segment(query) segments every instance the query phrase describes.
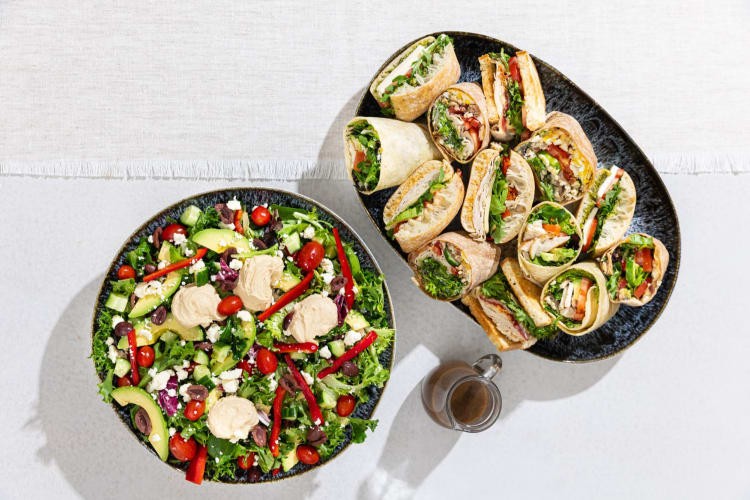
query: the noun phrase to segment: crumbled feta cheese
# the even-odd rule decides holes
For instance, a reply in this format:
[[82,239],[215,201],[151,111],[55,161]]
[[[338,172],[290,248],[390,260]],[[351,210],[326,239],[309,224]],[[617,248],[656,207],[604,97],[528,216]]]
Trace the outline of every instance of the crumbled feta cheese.
[[184,244],[187,240],[186,236],[184,234],[180,233],[174,233],[172,240],[174,244],[179,246],[180,245]]
[[181,342],[180,340],[180,346],[184,346],[186,345],[186,341],[182,340]]
[[186,402],[190,401],[191,398],[187,391],[190,386],[190,384],[185,384],[179,387],[179,393],[182,397],[182,399]]
[[155,367],[151,367],[147,372],[150,377],[153,378],[155,377],[157,373],[157,369]]
[[217,275],[211,275],[210,278],[211,281],[214,282],[216,281],[217,277]]
[[305,229],[301,234],[302,237],[306,239],[312,239],[315,235],[315,229],[312,225],[308,225]]
[[284,255],[283,251],[279,250],[277,250],[275,254],[277,257],[282,258],[284,257]]
[[241,210],[241,205],[239,201],[235,198],[234,198],[226,203],[227,208],[234,211],[239,210]]
[[273,372],[267,376],[267,378],[270,383],[269,382],[269,387],[271,391],[275,391],[278,386],[278,383]]
[[114,328],[120,323],[124,321],[124,320],[125,319],[118,315],[114,315],[112,319],[112,327]]
[[321,278],[322,278],[325,284],[330,284],[336,276],[332,273],[325,272],[321,274]]
[[349,330],[344,337],[344,344],[347,346],[351,346],[358,342],[362,337],[361,333],[353,330]]
[[119,351],[113,346],[115,345],[109,345],[108,354],[108,356],[111,362],[114,363],[116,362],[119,356]]
[[160,269],[164,269],[167,265],[168,264],[167,261],[162,260],[161,262],[160,260],[157,266],[157,269],[162,270]]
[[303,378],[307,384],[309,386],[313,385],[314,381],[314,378],[307,372],[303,370],[300,372]]
[[183,360],[182,367],[183,368],[187,368],[189,367],[191,363],[187,360]]
[[112,337],[108,337],[105,342],[106,345],[111,346],[114,344],[114,339]]
[[[232,379],[234,380],[230,380],[222,381],[222,386],[223,390],[227,393],[236,393],[239,387],[239,381],[236,379]],[[239,437],[243,437],[245,436],[241,436]]]
[[[227,224],[228,223],[219,222],[219,226],[224,229],[235,230],[235,226],[233,223]],[[224,245],[223,245],[221,246],[226,246]]]
[[332,273],[334,272],[334,268],[333,263],[330,259],[326,258],[323,258],[321,262],[320,266],[323,272],[326,273]]
[[244,322],[248,322],[252,321],[253,317],[251,313],[246,310],[242,309],[236,313],[237,318]]
[[152,392],[159,391],[165,389],[168,382],[171,377],[175,375],[173,370],[169,369],[157,373],[149,383],[147,387],[147,392]]
[[201,271],[207,267],[202,259],[196,262],[190,266],[188,270],[190,274],[195,274]]
[[343,295],[341,296],[345,295],[346,291],[345,292],[345,287],[341,287],[339,290],[338,295]]
[[151,441],[154,443],[160,442],[161,438],[158,433],[152,433],[152,434],[150,437]]
[[355,295],[359,293],[359,290],[357,286],[355,285],[353,285],[352,290]]
[[294,260],[292,256],[290,255],[291,256],[287,256],[287,260],[290,262],[293,262]]
[[217,342],[220,336],[221,328],[218,324],[212,323],[206,331],[206,335],[209,341],[213,343]]
[[332,355],[332,354],[328,346],[327,345],[317,351],[322,358],[326,359],[330,359]]
[[317,418],[313,421],[314,425],[318,426],[322,423],[319,418],[318,420]]
[[320,293],[322,296],[327,297],[329,296],[329,292],[326,290],[322,290]]
[[147,239],[147,240],[150,244],[154,244],[152,243],[154,242],[153,235],[149,235]]
[[243,261],[238,259],[231,259],[229,263],[229,267],[234,270],[241,270],[243,266]]
[[169,429],[169,433],[170,437],[175,435],[176,433],[176,429],[174,427],[170,427]]
[[180,381],[185,380],[188,376],[188,372],[185,370],[181,368],[177,370],[176,369],[176,374],[179,382]]
[[242,373],[242,369],[240,368],[236,368],[236,369],[225,371],[220,374],[219,377],[222,381],[236,379],[240,377]]
[[183,252],[186,257],[190,257],[194,255],[194,251],[191,249],[187,247],[183,247]]
[[175,390],[176,389],[168,389],[167,391],[167,395],[171,397],[176,397],[177,393]]

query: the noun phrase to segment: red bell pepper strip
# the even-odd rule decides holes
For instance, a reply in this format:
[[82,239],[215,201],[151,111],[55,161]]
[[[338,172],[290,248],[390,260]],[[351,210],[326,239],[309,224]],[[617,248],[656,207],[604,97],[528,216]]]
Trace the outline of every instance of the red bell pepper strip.
[[282,386],[277,386],[275,393],[275,397],[272,408],[272,416],[273,420],[271,434],[269,442],[269,449],[274,457],[279,457],[279,437],[281,429],[281,410],[286,391]]
[[375,331],[371,331],[350,349],[332,363],[329,367],[322,370],[318,373],[317,377],[322,379],[328,375],[334,373],[340,369],[344,362],[348,361],[354,358],[371,345],[379,337]]
[[300,343],[274,343],[273,347],[273,351],[281,353],[287,353],[300,352],[310,354],[315,353],[318,349],[318,345],[312,342],[304,342]]
[[334,227],[333,230],[333,234],[337,250],[337,253],[343,275],[347,281],[344,287],[347,307],[351,310],[354,304],[355,298],[353,288],[354,282],[350,266],[347,258],[339,235],[338,228]]
[[244,229],[242,224],[242,220],[243,212],[240,208],[240,210],[236,210],[234,214],[234,223],[235,231],[239,233],[240,234],[244,234]]
[[269,318],[273,314],[287,305],[297,298],[308,289],[311,282],[314,276],[314,272],[309,272],[303,279],[303,280],[281,296],[272,306],[258,316],[257,319],[262,322]]
[[140,375],[138,370],[138,366],[136,357],[137,351],[137,342],[135,329],[130,329],[127,335],[128,343],[128,352],[130,360],[132,376],[131,374],[132,385],[137,386],[140,382]]
[[190,462],[186,474],[186,480],[194,483],[200,485],[203,479],[207,457],[207,447],[203,445],[198,445],[198,449],[196,455]]
[[295,380],[299,386],[307,402],[310,412],[312,421],[314,425],[319,426],[324,424],[324,420],[320,408],[312,391],[292,360],[289,354],[285,354],[284,358],[287,365]]
[[170,273],[171,272],[187,267],[202,259],[206,254],[208,250],[205,248],[201,248],[196,251],[196,254],[192,257],[178,261],[152,273],[147,275],[143,279],[144,282],[148,282]]

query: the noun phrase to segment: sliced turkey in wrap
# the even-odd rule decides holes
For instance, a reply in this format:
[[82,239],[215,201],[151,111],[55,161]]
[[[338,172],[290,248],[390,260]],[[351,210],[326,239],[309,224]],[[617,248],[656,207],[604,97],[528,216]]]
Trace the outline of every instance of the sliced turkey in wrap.
[[370,87],[370,92],[381,107],[383,114],[405,121],[412,121],[424,113],[436,97],[447,88],[458,81],[460,74],[460,66],[455,54],[452,38],[442,33],[437,38],[429,36],[417,41],[388,63],[373,81]]
[[597,162],[592,145],[578,122],[571,116],[558,112],[552,112],[547,117],[544,125],[527,140],[521,143],[515,148],[526,160],[535,172],[541,199],[548,201],[553,201],[566,205],[581,199],[593,180]]
[[367,195],[379,190],[401,184],[417,167],[426,161],[441,158],[441,154],[435,147],[425,129],[419,125],[386,118],[368,117],[355,117],[344,128],[345,161],[347,170],[357,189]]
[[427,120],[430,133],[435,143],[448,161],[454,160],[463,164],[471,162],[481,150],[488,146],[490,135],[487,114],[486,102],[480,87],[474,83],[465,82],[451,86],[438,96],[429,109]]
[[576,216],[581,225],[583,246],[582,251],[594,257],[598,257],[615,244],[623,237],[629,226],[634,214],[636,202],[636,191],[634,183],[628,174],[622,169],[614,165],[609,169],[598,169],[595,178],[580,204]]
[[601,257],[600,266],[607,278],[607,290],[612,301],[630,306],[641,306],[649,302],[656,294],[661,284],[667,269],[669,261],[669,254],[663,243],[658,239],[643,233],[635,233],[627,236]]
[[525,130],[535,131],[544,124],[546,112],[545,98],[534,62],[527,52],[519,51],[512,57],[503,51],[484,55],[479,58],[483,91],[487,102],[488,116],[492,137],[497,140],[507,142],[521,137]]
[[461,215],[461,225],[475,240],[484,240],[489,237],[496,244],[506,243],[517,235],[532,207],[534,195],[534,179],[532,170],[523,158],[512,150],[502,152],[492,149],[486,149],[479,153],[473,163],[468,187]]
[[440,300],[451,301],[460,298],[496,272],[500,255],[500,248],[488,242],[477,242],[460,232],[449,232],[441,235],[409,254],[408,261],[414,275],[414,281],[427,295]]

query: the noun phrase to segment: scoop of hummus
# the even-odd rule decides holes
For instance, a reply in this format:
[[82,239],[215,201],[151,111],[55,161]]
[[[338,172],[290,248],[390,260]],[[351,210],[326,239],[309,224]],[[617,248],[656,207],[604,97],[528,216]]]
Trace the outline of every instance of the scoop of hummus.
[[244,261],[234,293],[241,299],[245,308],[251,312],[263,311],[273,304],[273,285],[281,278],[284,268],[283,260],[279,257],[267,255],[257,255]]
[[208,284],[199,287],[193,286],[184,287],[178,290],[173,299],[171,309],[172,313],[179,323],[188,329],[199,325],[207,328],[214,321],[220,321],[225,319],[225,316],[221,315],[217,312],[217,307],[221,299],[212,285]]
[[320,294],[315,294],[307,297],[293,306],[292,310],[293,314],[287,332],[291,335],[299,342],[316,342],[314,338],[325,334],[338,325],[338,312],[337,307],[333,300]]
[[250,432],[259,422],[258,414],[254,404],[247,399],[236,396],[227,396],[217,400],[208,414],[207,421],[210,432],[215,436],[219,438],[226,439],[234,443],[242,439],[247,439]]

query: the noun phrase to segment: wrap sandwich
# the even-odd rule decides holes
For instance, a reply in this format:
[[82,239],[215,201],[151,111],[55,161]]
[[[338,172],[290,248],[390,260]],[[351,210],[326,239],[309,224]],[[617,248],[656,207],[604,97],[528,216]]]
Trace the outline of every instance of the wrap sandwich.
[[527,140],[519,144],[516,149],[526,160],[534,170],[542,200],[553,201],[566,205],[581,199],[593,180],[597,164],[597,160],[591,144],[580,125],[572,116],[558,112],[552,112],[547,117],[544,125]]
[[597,170],[595,178],[580,204],[576,216],[577,220],[582,224],[582,252],[588,253],[593,257],[598,257],[615,244],[623,237],[629,226],[634,214],[636,202],[636,188],[630,176],[622,169],[613,165],[610,169],[604,168]]
[[429,36],[417,41],[387,64],[374,80],[370,87],[370,92],[379,104],[384,115],[394,116],[400,120],[411,121],[423,114],[438,95],[451,85],[457,82],[460,76],[460,67],[454,51],[453,42],[449,36],[442,34],[437,37]]
[[459,211],[464,197],[464,187],[460,172],[454,170],[450,163],[444,160],[430,160],[418,167],[394,193],[385,205],[383,213],[383,220],[389,236],[396,240],[404,252],[408,253],[418,248],[441,233]]
[[474,83],[465,82],[450,86],[437,97],[429,109],[427,120],[430,133],[435,143],[446,159],[464,164],[471,162],[481,150],[488,146],[490,136],[486,102],[480,87]]
[[541,291],[539,287],[524,277],[517,260],[512,258],[505,258],[500,265],[500,271],[462,298],[462,302],[469,307],[470,311],[486,332],[490,339],[500,351],[516,349],[525,349],[533,345],[539,338],[547,338],[555,334],[557,330],[539,302]]
[[534,132],[545,123],[546,107],[545,98],[534,62],[527,52],[519,51],[512,57],[501,50],[501,52],[485,54],[479,58],[483,91],[487,101],[488,119],[492,136],[496,140],[507,142],[521,137],[526,130]]
[[481,240],[489,239],[497,244],[508,242],[518,234],[532,207],[534,195],[534,178],[530,167],[520,155],[511,150],[498,151],[494,149],[484,149],[474,160],[468,187],[461,215],[461,225],[474,239]]
[[641,233],[635,233],[629,235],[601,257],[600,266],[607,279],[607,289],[610,299],[616,303],[621,303],[631,306],[641,306],[649,302],[656,294],[666,272],[669,261],[669,253],[661,241],[651,236]]
[[413,280],[427,295],[440,300],[451,301],[462,297],[479,284],[486,280],[496,272],[500,255],[500,248],[490,243],[474,241],[463,232],[449,232],[441,235],[409,254],[408,261],[414,275]]
[[550,278],[575,262],[580,253],[581,245],[581,233],[577,222],[573,215],[561,205],[553,202],[543,202],[533,208],[522,227],[518,237],[518,257],[521,268],[526,276],[539,285],[543,285]]
[[419,125],[386,118],[368,117],[355,117],[344,127],[345,160],[347,170],[357,189],[367,195],[379,190],[401,184],[417,167],[426,161],[441,158],[441,154],[435,147],[425,129]]
[[606,289],[606,281],[600,269],[592,262],[582,262],[572,266],[556,275],[544,286],[541,296],[541,301],[547,314],[557,322],[557,328],[570,335],[578,336],[590,333],[603,324],[617,312],[619,305],[610,302]]

